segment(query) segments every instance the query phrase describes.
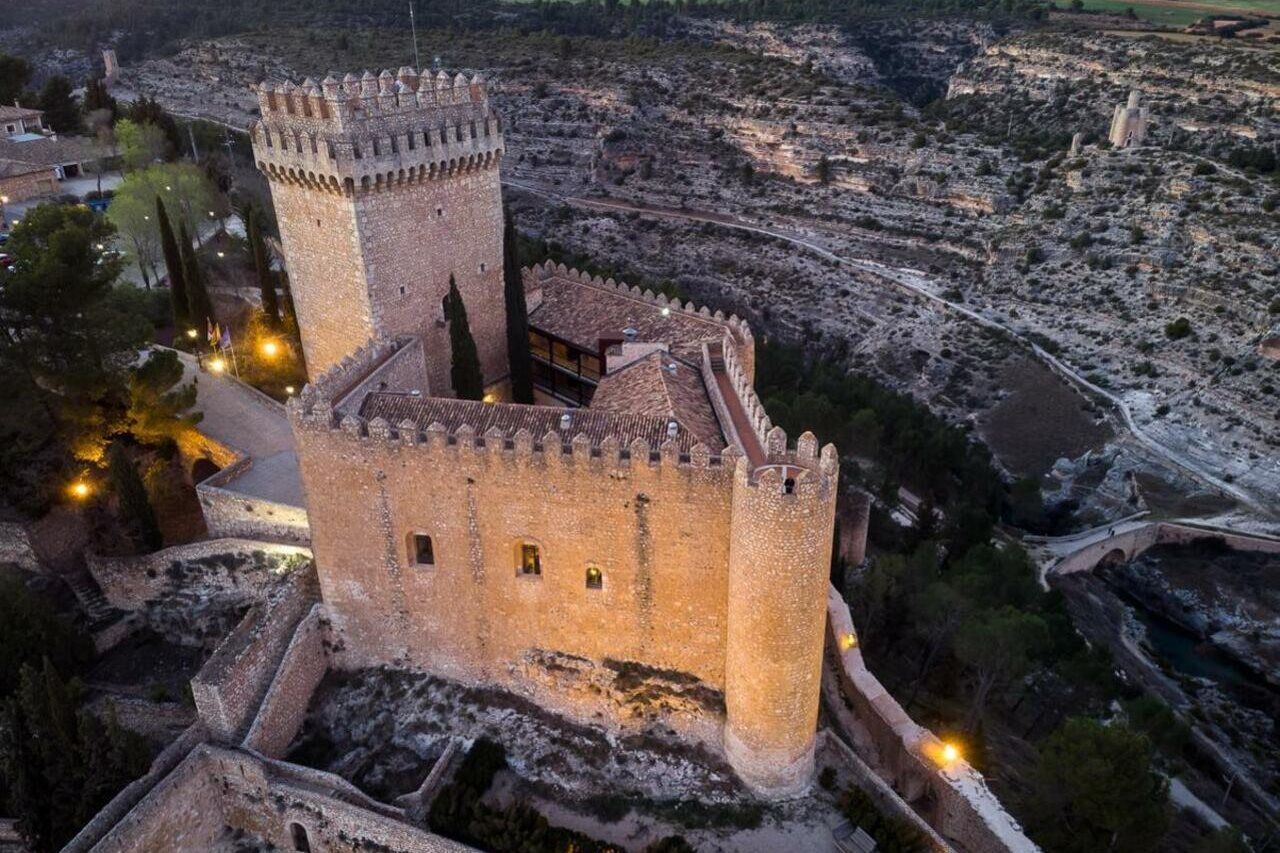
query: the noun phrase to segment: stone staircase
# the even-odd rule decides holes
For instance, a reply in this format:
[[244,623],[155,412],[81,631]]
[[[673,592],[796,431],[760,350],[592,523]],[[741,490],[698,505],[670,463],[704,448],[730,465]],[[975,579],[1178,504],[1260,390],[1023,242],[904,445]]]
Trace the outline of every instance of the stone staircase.
[[61,575],[79,602],[86,616],[88,631],[96,632],[121,618],[122,612],[110,605],[96,582],[86,570],[81,569]]

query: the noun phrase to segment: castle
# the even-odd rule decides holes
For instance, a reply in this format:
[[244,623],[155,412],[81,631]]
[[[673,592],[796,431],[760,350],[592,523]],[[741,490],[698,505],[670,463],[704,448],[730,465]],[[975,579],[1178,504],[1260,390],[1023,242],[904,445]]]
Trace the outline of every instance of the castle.
[[[608,700],[610,675],[626,664],[662,674],[673,687],[693,683],[715,700],[682,707],[669,723],[692,733],[714,728],[717,744],[742,779],[766,796],[790,796],[807,788],[813,762],[838,474],[837,452],[806,433],[791,447],[754,394],[754,338],[744,321],[549,264],[523,272],[538,406],[502,402],[508,370],[499,169],[503,151],[502,125],[481,78],[401,70],[259,88],[261,119],[251,130],[255,160],[270,182],[312,383],[290,405],[321,592],[344,666],[392,665],[509,689],[567,716],[625,726],[625,711]],[[455,399],[450,384],[451,347],[443,300],[453,279],[466,307],[488,390],[485,402]]]
[[1113,146],[1117,148],[1126,148],[1140,146],[1145,139],[1149,120],[1149,109],[1140,105],[1140,92],[1134,90],[1129,93],[1126,105],[1115,107],[1108,137]]

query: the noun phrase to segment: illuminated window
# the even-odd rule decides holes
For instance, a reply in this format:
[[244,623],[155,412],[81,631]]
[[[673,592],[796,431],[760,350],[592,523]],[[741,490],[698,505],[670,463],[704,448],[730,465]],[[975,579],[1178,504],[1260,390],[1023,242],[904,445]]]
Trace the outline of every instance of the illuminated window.
[[410,555],[413,563],[417,565],[435,565],[433,539],[427,534],[415,533],[411,535],[410,548]]
[[540,576],[541,572],[540,553],[539,548],[536,544],[524,542],[520,544],[520,548],[519,552],[520,562],[519,570],[522,575],[529,575]]
[[603,575],[601,570],[595,566],[589,566],[586,571],[586,589],[602,589],[603,585]]

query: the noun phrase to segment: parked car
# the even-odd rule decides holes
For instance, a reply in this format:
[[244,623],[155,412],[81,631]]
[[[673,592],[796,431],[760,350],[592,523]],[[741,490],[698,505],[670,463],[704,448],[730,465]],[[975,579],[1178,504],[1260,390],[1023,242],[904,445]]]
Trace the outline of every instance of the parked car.
[[3,245],[7,243],[10,237],[10,233],[6,231],[0,231],[0,245]]

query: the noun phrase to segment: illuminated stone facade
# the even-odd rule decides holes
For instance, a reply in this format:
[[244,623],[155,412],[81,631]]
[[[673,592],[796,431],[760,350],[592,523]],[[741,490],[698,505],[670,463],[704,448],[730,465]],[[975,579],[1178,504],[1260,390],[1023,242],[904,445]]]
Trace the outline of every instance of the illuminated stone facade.
[[[548,265],[523,272],[534,337],[549,349],[545,369],[573,372],[582,394],[549,407],[449,399],[449,340],[440,304],[450,274],[457,276],[488,381],[503,378],[506,362],[499,183],[500,126],[479,79],[420,78],[403,68],[399,73],[261,89],[262,121],[254,128],[254,153],[271,182],[312,381],[290,405],[322,597],[337,641],[331,659],[343,668],[388,664],[515,691],[560,714],[617,728],[660,721],[723,752],[745,781],[768,795],[791,795],[807,787],[812,767],[838,472],[837,453],[806,432],[792,448],[753,392],[754,337],[740,319]],[[643,703],[628,686],[638,679],[652,689]]]

